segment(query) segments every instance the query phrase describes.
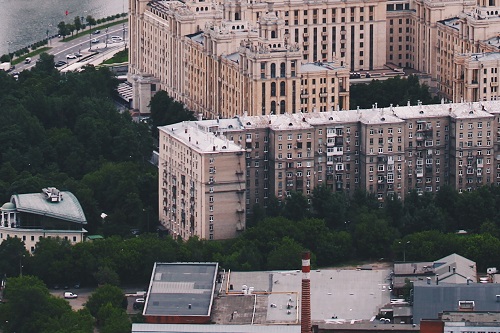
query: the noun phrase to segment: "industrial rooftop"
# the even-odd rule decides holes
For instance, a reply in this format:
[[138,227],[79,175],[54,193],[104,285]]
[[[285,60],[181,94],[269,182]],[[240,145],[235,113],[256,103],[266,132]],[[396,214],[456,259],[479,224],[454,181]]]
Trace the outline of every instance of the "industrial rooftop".
[[148,316],[209,316],[211,311],[213,299],[213,295],[218,267],[218,263],[155,263],[152,275],[143,315]]

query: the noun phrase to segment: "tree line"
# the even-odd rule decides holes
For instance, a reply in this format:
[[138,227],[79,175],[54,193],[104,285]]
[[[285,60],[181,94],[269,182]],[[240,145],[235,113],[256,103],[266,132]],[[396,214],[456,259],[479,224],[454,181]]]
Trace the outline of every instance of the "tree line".
[[[2,108],[0,115],[0,141],[2,145],[0,152],[0,201],[7,202],[13,193],[36,193],[48,185],[73,192],[83,207],[88,223],[85,227],[91,234],[128,235],[131,228],[147,231],[149,220],[154,227],[157,216],[157,168],[148,163],[154,146],[148,125],[132,121],[129,113],[119,113],[115,105],[117,81],[108,69],[88,66],[80,73],[61,73],[55,69],[53,57],[44,53],[33,69],[21,72],[17,81],[6,73],[0,72],[0,104]],[[107,215],[105,223],[101,217],[103,212]]]
[[[50,294],[49,289],[38,278],[26,275],[21,277],[8,279],[3,295],[3,300],[0,304],[0,329],[6,333],[51,333],[55,332],[64,333],[93,333],[95,326],[101,333],[128,333],[131,329],[130,319],[126,312],[127,300],[120,288],[109,285],[101,286],[94,291],[82,309],[74,311],[66,300]],[[136,316],[135,321],[141,321],[140,316]]]

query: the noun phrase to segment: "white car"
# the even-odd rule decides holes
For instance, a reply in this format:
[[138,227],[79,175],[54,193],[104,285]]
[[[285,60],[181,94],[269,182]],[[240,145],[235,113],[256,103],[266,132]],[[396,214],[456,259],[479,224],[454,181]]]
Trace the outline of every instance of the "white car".
[[67,54],[66,57],[68,59],[75,59],[78,57],[74,54]]
[[123,41],[122,37],[116,36],[111,36],[111,40],[115,42]]
[[67,299],[75,299],[79,296],[78,295],[71,292],[65,292],[64,294],[64,298]]
[[91,42],[94,43],[99,43],[99,39],[95,38],[96,39],[92,39]]

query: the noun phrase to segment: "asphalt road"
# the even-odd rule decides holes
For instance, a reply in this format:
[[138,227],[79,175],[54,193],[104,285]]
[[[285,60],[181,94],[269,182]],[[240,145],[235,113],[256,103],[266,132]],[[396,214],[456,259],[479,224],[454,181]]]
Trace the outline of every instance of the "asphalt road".
[[[67,290],[61,289],[56,290],[52,289],[50,291],[51,294],[55,296],[60,298],[64,298],[64,293],[69,291],[74,293],[78,295],[78,297],[74,299],[66,299],[72,308],[75,311],[83,308],[85,304],[88,300],[90,296],[95,290],[95,288],[83,288],[79,289],[71,289]],[[141,287],[136,288],[128,288],[124,289],[124,292],[127,296],[128,303],[127,308],[127,313],[132,314],[139,313],[143,311],[139,309],[133,309],[133,304],[135,300],[143,296],[130,296],[137,291],[141,291]]]
[[[52,48],[46,52],[54,56],[54,62],[63,61],[68,62],[68,64],[58,68],[61,70],[96,52],[102,53],[105,52],[112,52],[124,47],[127,42],[126,38],[128,37],[127,33],[128,25],[116,24],[118,25],[110,27],[106,30],[101,30],[100,34],[85,35],[68,42],[63,42],[63,39],[58,37],[49,40],[49,44],[47,46]],[[20,72],[26,69],[29,69],[35,66],[38,56],[33,56],[30,64],[21,63],[16,65],[16,69],[11,72]],[[68,59],[66,55],[80,53],[83,57],[74,59]],[[116,36],[121,38],[124,40],[117,42],[111,40],[111,36]],[[92,42],[93,39],[98,39],[97,43]]]

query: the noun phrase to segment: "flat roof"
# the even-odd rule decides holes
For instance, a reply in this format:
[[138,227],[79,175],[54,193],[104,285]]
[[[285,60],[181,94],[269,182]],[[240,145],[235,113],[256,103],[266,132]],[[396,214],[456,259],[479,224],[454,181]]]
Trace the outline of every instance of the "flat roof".
[[[296,324],[300,318],[300,306],[302,273],[298,271],[231,272],[226,286],[232,285],[233,289],[228,294],[241,292],[244,287],[253,289],[253,295],[230,295],[218,298],[215,304],[213,315],[213,321],[218,324],[232,323],[245,324],[253,323],[260,324],[278,323],[283,324]],[[352,269],[348,270],[326,269],[311,271],[310,279],[311,283],[311,305],[312,321],[317,322],[324,322],[335,317],[338,322],[350,322],[354,320],[368,320],[377,315],[379,309],[390,302],[390,293],[389,286],[390,268],[373,267],[372,271]],[[231,316],[233,311],[237,311],[237,315]],[[250,316],[255,311],[255,316]],[[248,312],[249,316],[244,315]]]
[[209,316],[211,312],[216,277],[218,270],[218,263],[155,263],[152,274],[150,284],[143,315],[148,316]]

